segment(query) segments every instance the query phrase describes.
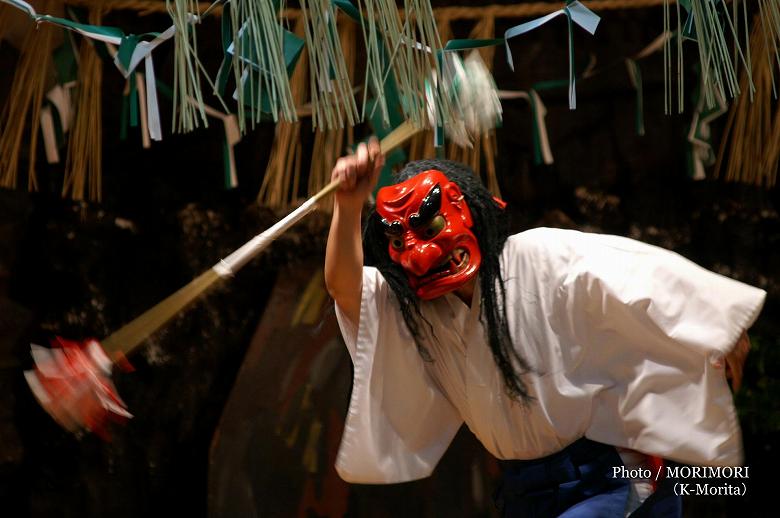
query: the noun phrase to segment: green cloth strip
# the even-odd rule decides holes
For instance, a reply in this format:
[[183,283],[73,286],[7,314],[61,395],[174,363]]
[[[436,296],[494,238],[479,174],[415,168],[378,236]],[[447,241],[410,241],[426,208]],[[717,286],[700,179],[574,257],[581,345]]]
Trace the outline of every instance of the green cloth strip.
[[135,72],[128,78],[129,84],[129,94],[128,98],[129,102],[129,123],[131,127],[137,127],[139,120],[138,114],[139,110],[139,97],[138,93]]

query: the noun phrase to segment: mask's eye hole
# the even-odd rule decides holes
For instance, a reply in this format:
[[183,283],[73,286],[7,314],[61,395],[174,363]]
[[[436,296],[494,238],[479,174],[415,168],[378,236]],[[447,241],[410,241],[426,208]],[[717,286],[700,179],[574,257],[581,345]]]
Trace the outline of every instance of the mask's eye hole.
[[436,215],[431,221],[425,228],[423,231],[423,236],[429,239],[434,237],[440,233],[445,226],[446,222],[442,215]]
[[403,241],[401,238],[397,237],[392,237],[390,240],[390,244],[394,249],[399,250],[403,249]]

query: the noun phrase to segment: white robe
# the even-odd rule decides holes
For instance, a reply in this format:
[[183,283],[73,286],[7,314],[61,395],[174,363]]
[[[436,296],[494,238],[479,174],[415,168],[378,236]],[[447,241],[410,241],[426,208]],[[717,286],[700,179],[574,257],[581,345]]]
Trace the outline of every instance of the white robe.
[[713,365],[735,345],[742,332],[751,326],[763,305],[766,292],[711,272],[670,251],[622,237],[540,228],[509,237],[500,259],[506,288],[507,318],[513,344],[537,371],[523,377],[534,399],[526,408],[508,397],[484,335],[477,289],[470,308],[452,294],[421,304],[422,311],[435,330],[436,339],[424,339],[433,362],[423,360],[403,320],[394,295],[378,269],[363,268],[361,311],[357,327],[337,308],[337,317],[354,365],[352,396],[336,465],[341,478],[356,483],[397,483],[429,476],[463,421],[491,453],[501,459],[534,459],[554,453],[581,437],[694,465],[738,465],[742,460],[740,429],[724,370]]

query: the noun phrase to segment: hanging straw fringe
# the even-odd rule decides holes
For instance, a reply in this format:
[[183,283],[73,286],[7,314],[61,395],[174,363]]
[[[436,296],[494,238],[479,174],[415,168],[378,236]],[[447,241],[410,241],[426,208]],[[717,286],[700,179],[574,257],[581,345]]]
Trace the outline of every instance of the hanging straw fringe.
[[[715,177],[720,177],[726,149],[728,146],[728,155],[725,177],[726,181],[735,181],[770,188],[775,185],[780,154],[780,106],[776,102],[774,116],[772,116],[772,94],[774,89],[773,70],[776,64],[780,65],[776,58],[777,40],[770,39],[772,34],[760,20],[764,17],[760,14],[755,17],[750,39],[751,53],[753,58],[752,77],[755,87],[754,98],[752,102],[745,96],[741,96],[731,108],[719,151],[715,172]],[[749,79],[746,70],[741,77],[741,87],[746,89]]]
[[[102,60],[98,55],[91,40],[83,38],[79,54],[79,66],[77,108],[76,116],[70,138],[63,183],[62,196],[69,196],[74,200],[84,200],[86,185],[88,200],[101,202],[102,150]],[[99,9],[92,9],[89,14],[89,24],[99,25],[102,17]]]
[[[409,85],[407,55],[402,53],[397,57],[401,44],[402,32],[402,22],[394,0],[360,0],[358,4],[363,21],[362,25],[367,58],[366,63],[365,82],[365,92],[361,118],[366,121],[367,116],[365,112],[369,91],[376,99],[374,110],[380,107],[383,122],[389,125],[390,115],[390,108],[385,97],[384,85],[388,77],[404,87]],[[369,119],[373,114],[368,114]]]
[[341,43],[336,26],[336,10],[329,0],[300,0],[305,24],[305,32],[311,72],[310,76],[312,107],[312,127],[329,129],[342,128],[346,125],[353,126],[357,123],[359,117],[352,89],[352,84],[346,65]]
[[[196,31],[191,26],[193,22],[199,20],[200,12],[197,0],[166,0],[166,6],[175,28],[174,43],[175,47],[174,88],[174,99],[173,126],[177,132],[189,132],[200,126],[199,117],[204,126],[208,126],[201,90],[198,68],[199,64]],[[198,103],[192,104],[189,99],[195,99]]]
[[[346,128],[326,129],[321,129],[315,133],[308,187],[308,195],[311,196],[318,192],[330,182],[331,171],[339,157],[344,154],[344,149],[352,146],[354,142],[354,133],[352,125]],[[353,21],[342,16],[339,20],[338,30],[348,78],[355,78],[357,55],[357,26]],[[326,204],[320,209],[327,212],[332,208],[330,204]]]
[[[457,114],[461,111],[456,99],[443,90],[442,84],[450,84],[444,76],[445,71],[437,57],[442,45],[433,11],[429,0],[404,0],[404,11],[406,16],[401,43],[404,45],[401,51],[405,50],[408,82],[402,90],[410,99],[407,117],[421,127],[429,124],[429,105],[433,100],[440,122],[445,123],[458,119]],[[423,94],[429,89],[432,95],[432,99]]]
[[[682,29],[680,2],[676,2],[677,16],[677,35],[678,112],[682,111],[683,102],[682,85],[682,45],[684,36],[695,38],[698,47],[702,78],[702,86],[707,108],[715,107],[719,95],[723,99],[736,97],[746,88],[752,96],[754,88],[750,72],[750,54],[743,53],[735,23],[739,24],[739,19],[733,19],[724,3],[707,0],[689,0],[690,10],[687,15],[686,28]],[[664,47],[665,93],[665,109],[668,114],[671,107],[671,55],[670,42]],[[669,0],[664,1],[664,31],[671,30]],[[737,71],[740,61],[747,72],[747,81],[741,88],[737,78]],[[731,38],[733,45],[733,59],[729,54],[727,38]],[[739,16],[736,5],[732,13]],[[747,16],[746,7],[743,11],[743,17]],[[773,3],[763,0],[768,4]]]
[[[389,106],[385,97],[383,85],[388,78],[393,79],[405,96],[402,103],[403,117],[420,127],[430,126],[429,105],[435,106],[436,119],[444,124],[457,118],[460,111],[457,96],[449,95],[440,85],[448,83],[447,78],[442,79],[443,70],[437,57],[442,46],[430,0],[404,0],[403,20],[394,0],[361,0],[360,5],[361,14],[364,21],[362,25],[367,53],[366,84],[377,99],[374,109],[380,108],[384,124],[390,123]],[[364,96],[363,115],[365,119],[365,100]]]
[[[50,69],[50,60],[52,49],[52,39],[55,28],[50,26],[41,26],[29,30],[24,40],[19,63],[16,68],[10,93],[0,116],[0,187],[17,188],[19,164],[26,121],[29,117],[30,130],[28,154],[28,191],[38,191],[38,183],[35,168],[40,121],[40,115]],[[43,6],[48,9],[53,5],[49,2]]]
[[245,128],[245,106],[252,109],[252,127],[260,121],[262,113],[262,99],[266,96],[274,122],[281,120],[292,122],[297,121],[297,115],[284,58],[284,31],[279,22],[280,9],[275,8],[275,2],[250,0],[232,0],[233,68],[237,88],[239,124],[241,128]]
[[[422,126],[421,121],[427,122],[429,125],[450,128],[455,124],[462,125],[464,112],[461,104],[462,92],[457,91],[457,83],[454,78],[457,71],[447,64],[447,54],[440,60],[442,45],[430,0],[407,0],[405,9],[407,20],[406,46],[417,51],[415,68],[412,76],[417,82],[409,92],[426,92],[420,96],[418,108],[423,113],[420,119],[410,118]],[[430,106],[434,106],[434,113],[430,114]],[[409,18],[413,16],[414,23],[410,23]],[[410,40],[420,43],[410,44]],[[491,121],[494,127],[496,121]]]
[[[297,198],[300,175],[302,146],[300,140],[300,121],[290,122],[282,120],[277,123],[274,132],[274,140],[261,187],[257,198],[258,204],[274,208],[287,208]],[[309,70],[307,50],[304,49],[290,81],[291,94],[296,105],[300,106],[305,103],[307,95],[307,86]],[[300,17],[295,25],[294,31],[296,35],[303,36],[305,21]]]

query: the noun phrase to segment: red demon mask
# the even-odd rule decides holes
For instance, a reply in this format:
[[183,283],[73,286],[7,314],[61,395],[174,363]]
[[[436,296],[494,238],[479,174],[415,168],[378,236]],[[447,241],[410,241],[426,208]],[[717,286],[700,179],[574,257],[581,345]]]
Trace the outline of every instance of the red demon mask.
[[402,183],[382,188],[378,191],[376,209],[389,242],[389,254],[391,259],[402,266],[406,272],[411,287],[422,300],[430,300],[457,289],[475,276],[481,263],[481,255],[476,236],[471,231],[473,224],[472,216],[458,185],[452,182],[440,171],[429,169]]

